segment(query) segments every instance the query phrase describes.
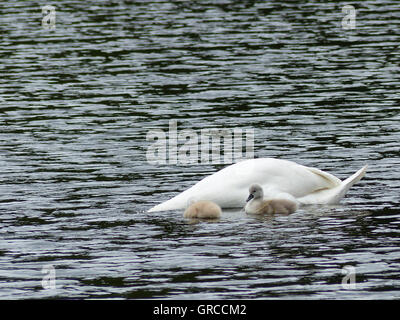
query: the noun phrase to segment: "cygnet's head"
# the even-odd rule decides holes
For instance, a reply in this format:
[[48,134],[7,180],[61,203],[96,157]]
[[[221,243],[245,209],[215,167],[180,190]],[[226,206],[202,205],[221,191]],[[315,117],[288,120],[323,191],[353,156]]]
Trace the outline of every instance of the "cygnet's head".
[[263,198],[263,191],[262,187],[258,184],[254,184],[250,186],[249,191],[249,195],[246,201],[247,202],[251,200],[252,199],[256,199]]

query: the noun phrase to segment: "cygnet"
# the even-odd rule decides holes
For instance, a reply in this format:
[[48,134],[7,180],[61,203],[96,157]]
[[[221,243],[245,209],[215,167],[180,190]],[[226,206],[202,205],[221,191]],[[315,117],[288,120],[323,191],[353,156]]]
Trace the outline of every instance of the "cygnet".
[[220,206],[215,203],[211,201],[207,201],[202,200],[191,203],[189,206],[185,211],[183,215],[186,218],[212,219],[216,219],[220,217],[221,215],[221,210]]
[[245,212],[249,214],[290,214],[296,211],[298,207],[298,203],[295,201],[287,199],[274,199],[264,200],[264,195],[263,190],[261,186],[257,184],[253,184],[249,189],[249,195],[246,201]]

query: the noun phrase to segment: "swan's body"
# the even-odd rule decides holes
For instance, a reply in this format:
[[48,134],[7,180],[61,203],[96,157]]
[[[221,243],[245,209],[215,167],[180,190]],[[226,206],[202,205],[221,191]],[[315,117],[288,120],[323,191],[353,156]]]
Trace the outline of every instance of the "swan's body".
[[186,218],[212,219],[216,219],[220,217],[221,215],[221,209],[216,203],[209,201],[199,201],[192,203],[185,211],[183,216]]
[[265,200],[263,190],[261,186],[257,184],[253,184],[249,189],[249,196],[246,201],[245,212],[249,214],[290,214],[296,211],[298,207],[297,201],[283,198],[277,198],[273,199]]
[[190,188],[174,197],[150,209],[148,212],[184,209],[189,199],[194,198],[213,201],[222,208],[243,208],[250,184],[257,183],[264,189],[266,198],[269,198],[269,190],[285,195],[289,198],[294,198],[302,204],[329,204],[338,203],[344,196],[351,186],[363,177],[367,166],[364,167],[347,179],[343,181],[332,175],[315,168],[303,166],[291,161],[269,158],[259,158],[242,161],[227,167],[203,179]]

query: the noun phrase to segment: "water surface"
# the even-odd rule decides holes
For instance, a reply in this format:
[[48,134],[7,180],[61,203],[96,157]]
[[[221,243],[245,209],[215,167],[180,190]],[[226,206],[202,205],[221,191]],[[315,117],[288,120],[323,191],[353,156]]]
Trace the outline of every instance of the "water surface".
[[[395,299],[400,297],[399,178],[399,42],[400,7],[396,1],[360,1],[353,3],[357,11],[356,29],[342,29],[342,2],[295,1],[276,3],[261,1],[85,1],[61,1],[56,2],[56,29],[48,30],[41,26],[43,15],[39,5],[23,1],[5,1],[0,10],[0,165],[0,299],[55,298],[123,298],[212,299],[221,298],[272,299]],[[198,133],[203,128],[254,129],[254,157],[277,157],[320,168],[343,179],[369,163],[367,176],[353,187],[341,205],[304,207],[291,216],[255,218],[237,210],[226,210],[219,221],[192,223],[184,219],[180,211],[145,213],[150,207],[175,195],[206,176],[222,168],[225,164],[153,165],[147,161],[146,152],[150,144],[145,138],[149,130],[158,129],[168,133],[169,120],[178,120],[178,130],[191,129]],[[356,288],[349,290],[342,286],[344,266],[353,266],[356,273]],[[42,268],[52,265],[56,273],[56,289],[44,289]]]

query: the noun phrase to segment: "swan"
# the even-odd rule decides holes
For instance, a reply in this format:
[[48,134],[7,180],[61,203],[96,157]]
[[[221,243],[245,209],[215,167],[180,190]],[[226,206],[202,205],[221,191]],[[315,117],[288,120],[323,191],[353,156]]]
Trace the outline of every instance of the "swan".
[[264,195],[262,187],[258,184],[252,184],[249,189],[249,196],[246,201],[245,212],[249,214],[290,214],[296,211],[298,207],[298,203],[294,200],[292,200],[285,198],[280,199],[280,198],[275,199],[264,200]]
[[221,210],[220,206],[215,203],[211,201],[200,200],[192,203],[190,205],[185,211],[183,215],[186,218],[190,218],[211,219],[216,219],[220,217],[221,215]]
[[269,190],[287,197],[294,197],[300,204],[334,204],[339,202],[345,195],[348,190],[365,175],[367,165],[343,181],[331,174],[312,167],[303,166],[292,161],[273,158],[255,158],[241,161],[228,166],[217,172],[204,178],[188,189],[182,192],[171,199],[155,206],[147,211],[151,212],[184,209],[189,199],[194,197],[215,202],[222,208],[243,208],[248,194],[248,187],[254,183],[258,183],[264,189],[265,195],[269,197]]

